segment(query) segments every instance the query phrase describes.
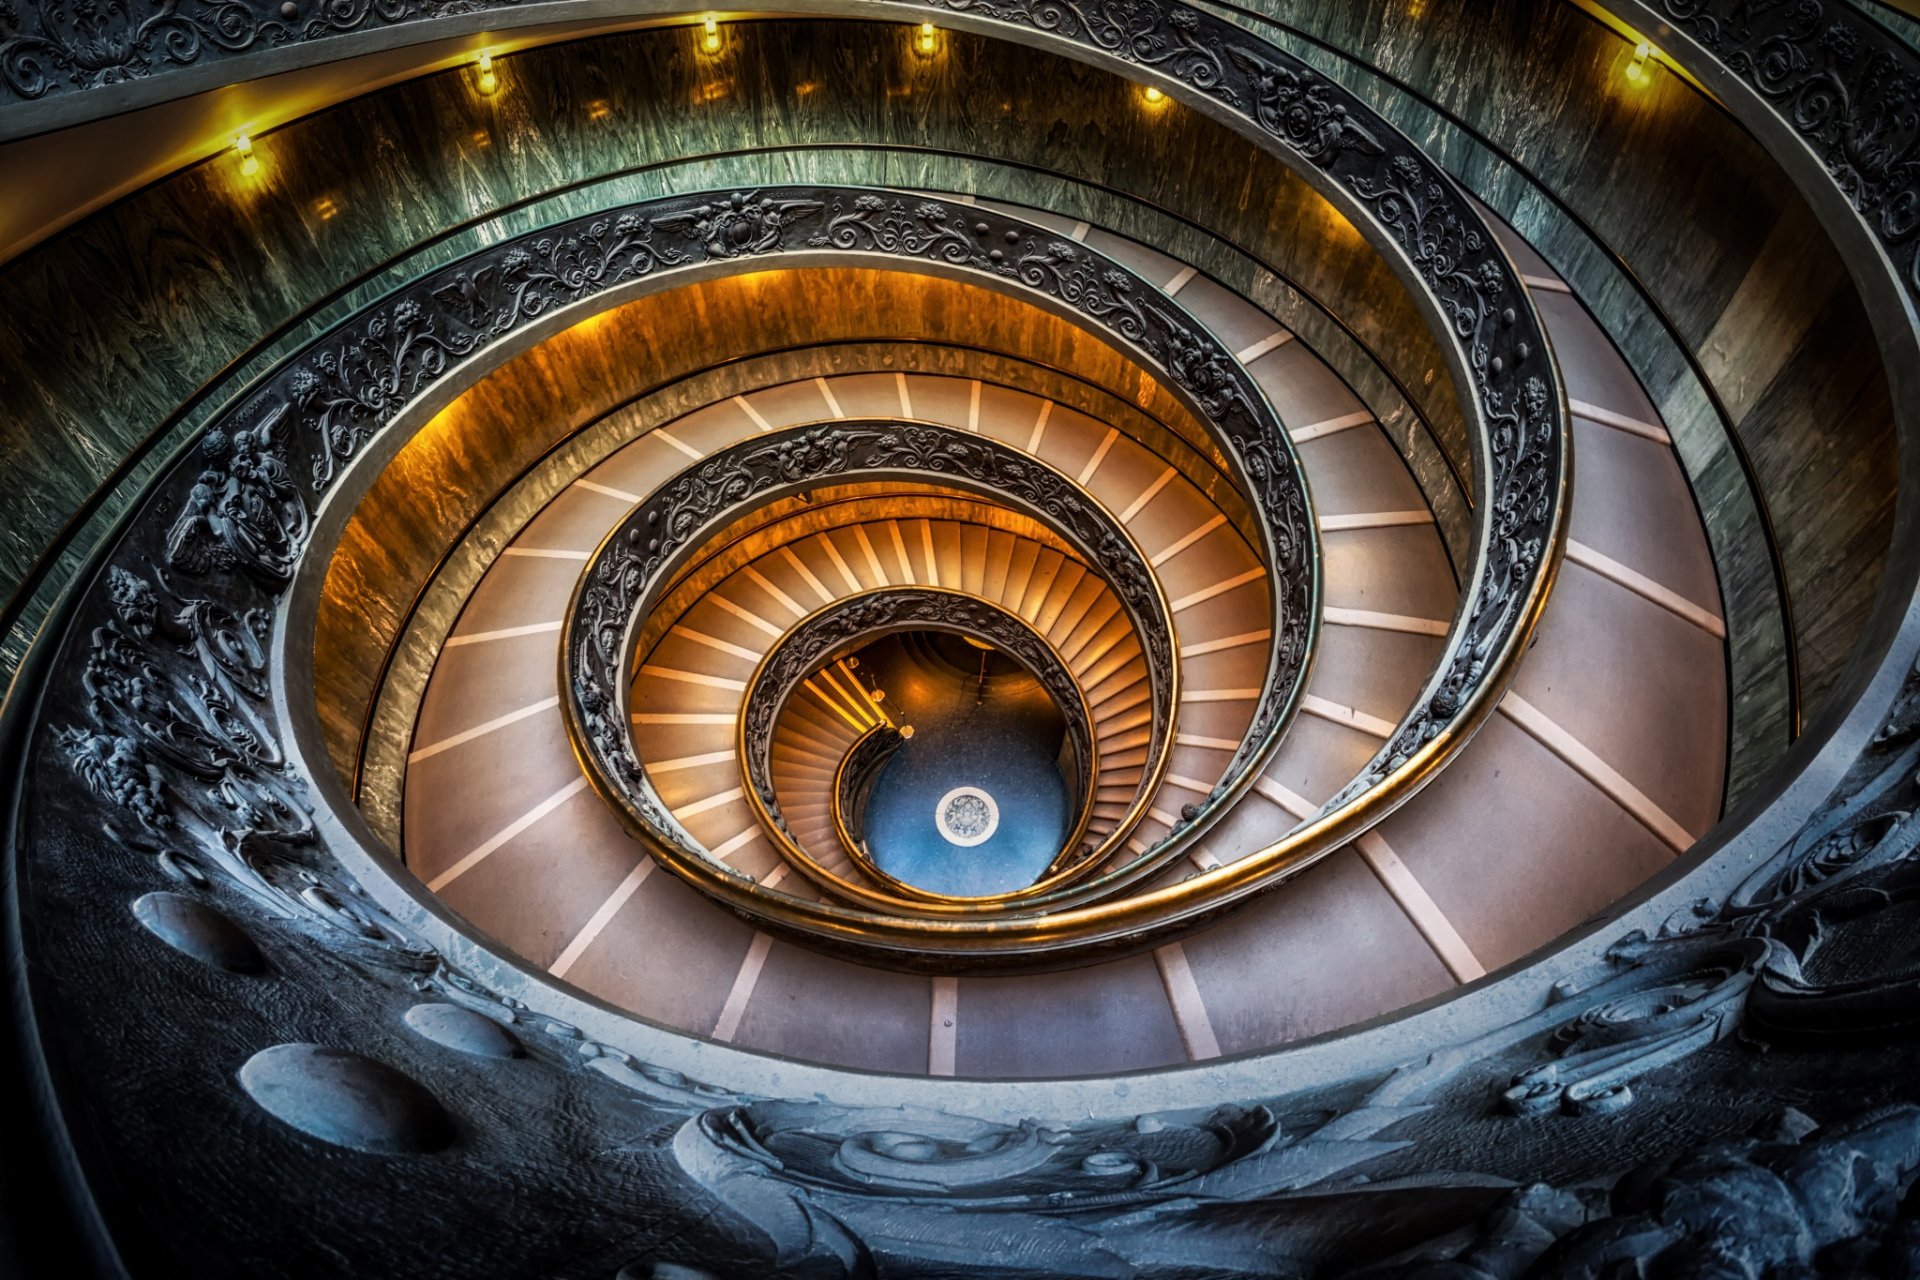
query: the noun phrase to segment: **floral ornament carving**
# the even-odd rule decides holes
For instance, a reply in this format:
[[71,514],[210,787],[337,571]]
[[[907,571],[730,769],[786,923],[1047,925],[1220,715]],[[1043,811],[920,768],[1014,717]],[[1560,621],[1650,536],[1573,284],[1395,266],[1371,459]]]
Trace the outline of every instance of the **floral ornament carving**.
[[1656,7],[1706,48],[1734,74],[1748,83],[1819,157],[1831,179],[1894,260],[1910,295],[1920,293],[1920,127],[1920,72],[1909,49],[1852,6],[1817,0],[1777,0],[1773,3],[1728,3],[1724,0],[1659,0]]
[[[1011,264],[1013,272],[1023,283],[1046,292],[1086,311],[1129,340],[1139,344],[1148,337],[1149,329],[1142,302],[1136,297],[1137,283],[1129,273],[1096,261],[1074,244],[1056,240],[1029,250]],[[1170,362],[1169,369],[1177,380],[1183,376],[1183,370]],[[1166,322],[1165,312],[1156,315]]]
[[477,333],[443,334],[438,321],[417,300],[407,299],[387,313],[374,315],[347,341],[320,352],[290,380],[288,391],[303,415],[302,424],[319,439],[311,477],[313,488],[322,490],[334,480],[339,465],[354,458],[370,436],[404,404],[444,373],[450,360],[466,355],[479,343]]
[[32,100],[55,94],[111,87],[195,64],[388,25],[514,5],[518,0],[323,0],[319,2],[236,0],[46,0],[12,0],[0,5],[0,85],[19,99]]
[[1303,67],[1283,65],[1243,46],[1228,46],[1227,56],[1249,78],[1249,95],[1255,119],[1271,133],[1284,138],[1306,158],[1318,164],[1349,150],[1376,156],[1386,151],[1378,136],[1354,118],[1340,94],[1328,81]]
[[81,0],[51,0],[47,3],[26,5],[24,14],[10,3],[0,13],[0,82],[17,97],[32,100],[63,89],[94,89],[141,77],[164,64],[190,64],[210,49],[227,53],[243,51],[258,42],[279,43],[291,37],[295,31],[281,22],[259,20],[251,6],[236,0],[175,1],[149,6]]
[[151,580],[114,565],[107,570],[105,586],[115,616],[93,629],[80,681],[89,723],[56,730],[54,744],[89,793],[133,821],[127,830],[106,829],[128,847],[152,856],[170,876],[203,889],[217,876],[276,916],[302,919],[338,934],[340,945],[409,967],[425,963],[427,956],[351,882],[337,879],[320,859],[304,781],[292,769],[277,740],[267,707],[268,612],[259,608],[237,611],[214,600],[175,596],[164,578]]
[[372,436],[406,404],[443,376],[451,363],[556,308],[588,298],[614,286],[689,260],[681,252],[654,245],[652,223],[636,211],[582,220],[557,233],[538,234],[432,276],[400,300],[322,346],[288,376],[284,391],[301,414],[301,428],[315,441],[311,477],[313,489],[324,490]]
[[[1764,941],[1691,934],[1651,941],[1633,936],[1611,949],[1607,960],[1625,972],[1593,988],[1577,993],[1579,1013],[1561,1024],[1547,1039],[1549,1058],[1516,1074],[1501,1096],[1505,1108],[1516,1116],[1556,1109],[1572,1115],[1618,1110],[1633,1102],[1632,1080],[1680,1060],[1736,1030],[1741,1005],[1768,950]],[[1576,993],[1562,989],[1563,1000]]]
[[987,266],[986,256],[960,226],[954,225],[947,207],[937,201],[892,199],[872,193],[855,196],[843,211],[842,201],[835,201],[823,233],[809,242],[817,247],[827,245],[844,250],[871,249],[904,254],[957,264]]
[[950,9],[1027,27],[1073,40],[1216,93],[1224,102],[1239,104],[1241,93],[1227,82],[1222,37],[1229,28],[1208,19],[1198,10],[1182,4],[1163,4],[1141,0],[945,0]]

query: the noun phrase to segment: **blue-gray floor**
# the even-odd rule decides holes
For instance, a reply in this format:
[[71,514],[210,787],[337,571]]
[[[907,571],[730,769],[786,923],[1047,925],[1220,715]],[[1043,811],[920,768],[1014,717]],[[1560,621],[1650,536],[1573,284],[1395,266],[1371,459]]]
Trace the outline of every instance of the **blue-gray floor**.
[[[981,895],[1018,889],[1034,882],[1059,852],[1071,822],[1067,790],[1056,763],[1064,728],[1061,715],[1039,684],[1021,674],[992,676],[984,698],[977,697],[978,682],[922,645],[889,639],[861,654],[861,674],[887,692],[887,705],[898,722],[913,725],[914,736],[902,745],[876,781],[865,811],[865,835],[876,864],[887,873],[922,889],[956,895]],[[998,824],[984,841],[968,847],[944,836],[935,815],[942,798],[962,786],[983,790],[998,809]]]

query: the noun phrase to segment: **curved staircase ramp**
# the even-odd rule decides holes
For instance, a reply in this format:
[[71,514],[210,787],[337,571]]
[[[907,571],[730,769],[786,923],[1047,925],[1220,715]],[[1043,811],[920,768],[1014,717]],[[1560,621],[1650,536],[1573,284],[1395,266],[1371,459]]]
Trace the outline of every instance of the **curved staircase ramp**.
[[[1498,774],[1500,802],[1445,778],[1362,843],[1216,929],[1143,960],[1097,966],[1068,979],[960,978],[980,1022],[957,1021],[953,1043],[980,1043],[985,1075],[1037,1065],[1009,1032],[1070,997],[1125,1010],[1161,1006],[1160,1055],[1256,1048],[1373,1017],[1470,979],[1537,945],[1672,857],[1718,812],[1713,761],[1724,753],[1724,661],[1710,566],[1684,481],[1655,415],[1584,311],[1545,309],[1577,402],[1598,412],[1575,417],[1582,483],[1574,488],[1574,539],[1559,590],[1582,615],[1563,624],[1554,606],[1506,704],[1457,769]],[[1297,343],[1279,342],[1248,365],[1291,427],[1314,491],[1326,556],[1326,621],[1302,715],[1250,796],[1195,851],[1196,869],[1229,862],[1309,816],[1359,768],[1418,691],[1458,600],[1451,568],[1429,511],[1390,442],[1348,391]],[[1258,605],[1235,579],[1256,562],[1199,494],[1107,425],[1008,388],[919,374],[872,373],[827,378],[809,407],[804,392],[752,393],[666,427],[672,438],[707,453],[745,432],[833,414],[914,407],[915,415],[992,432],[1037,449],[1128,520],[1177,599],[1185,687],[1206,696],[1182,702],[1177,754],[1148,820],[1163,828],[1207,786],[1246,722],[1233,694],[1257,679]],[[539,825],[573,819],[625,851],[548,935],[549,966],[612,1001],[657,1018],[677,1005],[656,994],[644,935],[656,895],[685,919],[698,901],[657,874],[589,798],[574,798]],[[715,710],[732,690],[661,680],[658,730],[679,735],[668,759],[709,760],[663,780],[702,835],[740,869],[798,893],[737,800],[720,799],[741,785]],[[748,581],[687,611],[684,627],[759,653],[821,582],[842,585],[840,562],[864,585],[882,584],[857,536],[828,548],[804,539],[760,571],[778,592]],[[1026,567],[1009,540],[978,532],[976,555],[932,536],[933,522],[866,531],[887,581],[906,581],[899,550],[922,577],[1005,591]],[[747,1006],[769,970],[822,963],[715,915],[707,994],[679,1024],[696,1033],[730,1029],[713,1022],[750,969]],[[602,466],[606,487],[637,493],[687,459],[673,444],[646,436]],[[946,982],[854,969],[896,1012],[899,1051],[849,1065],[911,1060],[910,1013]],[[1189,277],[1181,297],[1219,331],[1244,334],[1272,321],[1204,277]],[[1064,1074],[1142,1060],[1115,1027],[1045,1060],[1040,1074]],[[1535,885],[1556,904],[1547,914],[1490,906],[1478,887],[1492,854],[1502,876]],[[721,679],[743,679],[747,658],[677,635],[672,661]],[[1645,853],[1601,867],[1557,836],[1570,821],[1598,822],[1611,844]],[[821,1042],[797,1011],[747,1042],[787,1053]],[[612,527],[619,502],[576,488],[554,503]],[[1142,732],[1103,722],[1103,765],[1138,758]],[[1670,661],[1649,686],[1632,624],[1652,627]],[[580,563],[502,557],[505,570],[552,569],[562,595]],[[484,894],[453,899],[471,919],[497,933],[530,926],[488,918]],[[1668,730],[1675,698],[1701,709],[1679,745]],[[1357,936],[1369,939],[1365,969],[1327,963]],[[1302,990],[1277,998],[1264,973],[1313,974]],[[1107,674],[1112,712],[1124,713],[1128,676],[1123,663]],[[1026,585],[1055,583],[1060,571],[1037,549]],[[1606,698],[1561,697],[1559,684],[1602,680]],[[1631,780],[1619,767],[1687,758],[1684,775],[1660,767]],[[409,778],[409,858],[433,857],[414,842],[415,781]]]

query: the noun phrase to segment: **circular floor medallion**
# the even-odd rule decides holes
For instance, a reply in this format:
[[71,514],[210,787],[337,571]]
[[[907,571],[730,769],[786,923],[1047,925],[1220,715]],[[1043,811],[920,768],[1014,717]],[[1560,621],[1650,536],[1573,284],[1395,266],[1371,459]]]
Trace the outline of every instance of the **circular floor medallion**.
[[963,786],[952,789],[940,798],[935,807],[935,825],[944,839],[955,846],[972,847],[983,843],[993,835],[999,824],[999,809],[991,795],[978,787]]

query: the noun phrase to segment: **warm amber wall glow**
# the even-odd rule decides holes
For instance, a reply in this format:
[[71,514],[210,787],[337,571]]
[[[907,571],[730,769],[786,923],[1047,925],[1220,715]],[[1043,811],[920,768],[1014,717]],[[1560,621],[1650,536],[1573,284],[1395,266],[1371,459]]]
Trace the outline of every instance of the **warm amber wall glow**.
[[[350,778],[366,712],[385,658],[417,594],[441,559],[489,504],[552,447],[615,408],[700,370],[740,357],[818,344],[865,341],[955,344],[998,352],[1084,378],[1175,429],[1156,444],[1198,475],[1200,458],[1180,441],[1205,439],[1197,422],[1156,378],[1102,339],[1026,302],[970,284],[898,272],[826,267],[752,272],[688,285],[638,299],[578,323],[484,377],[420,429],[374,481],[343,532],[323,589],[315,640],[316,696],[334,763]],[[699,406],[668,397],[654,425]],[[823,354],[820,373],[861,371],[836,366]]]

